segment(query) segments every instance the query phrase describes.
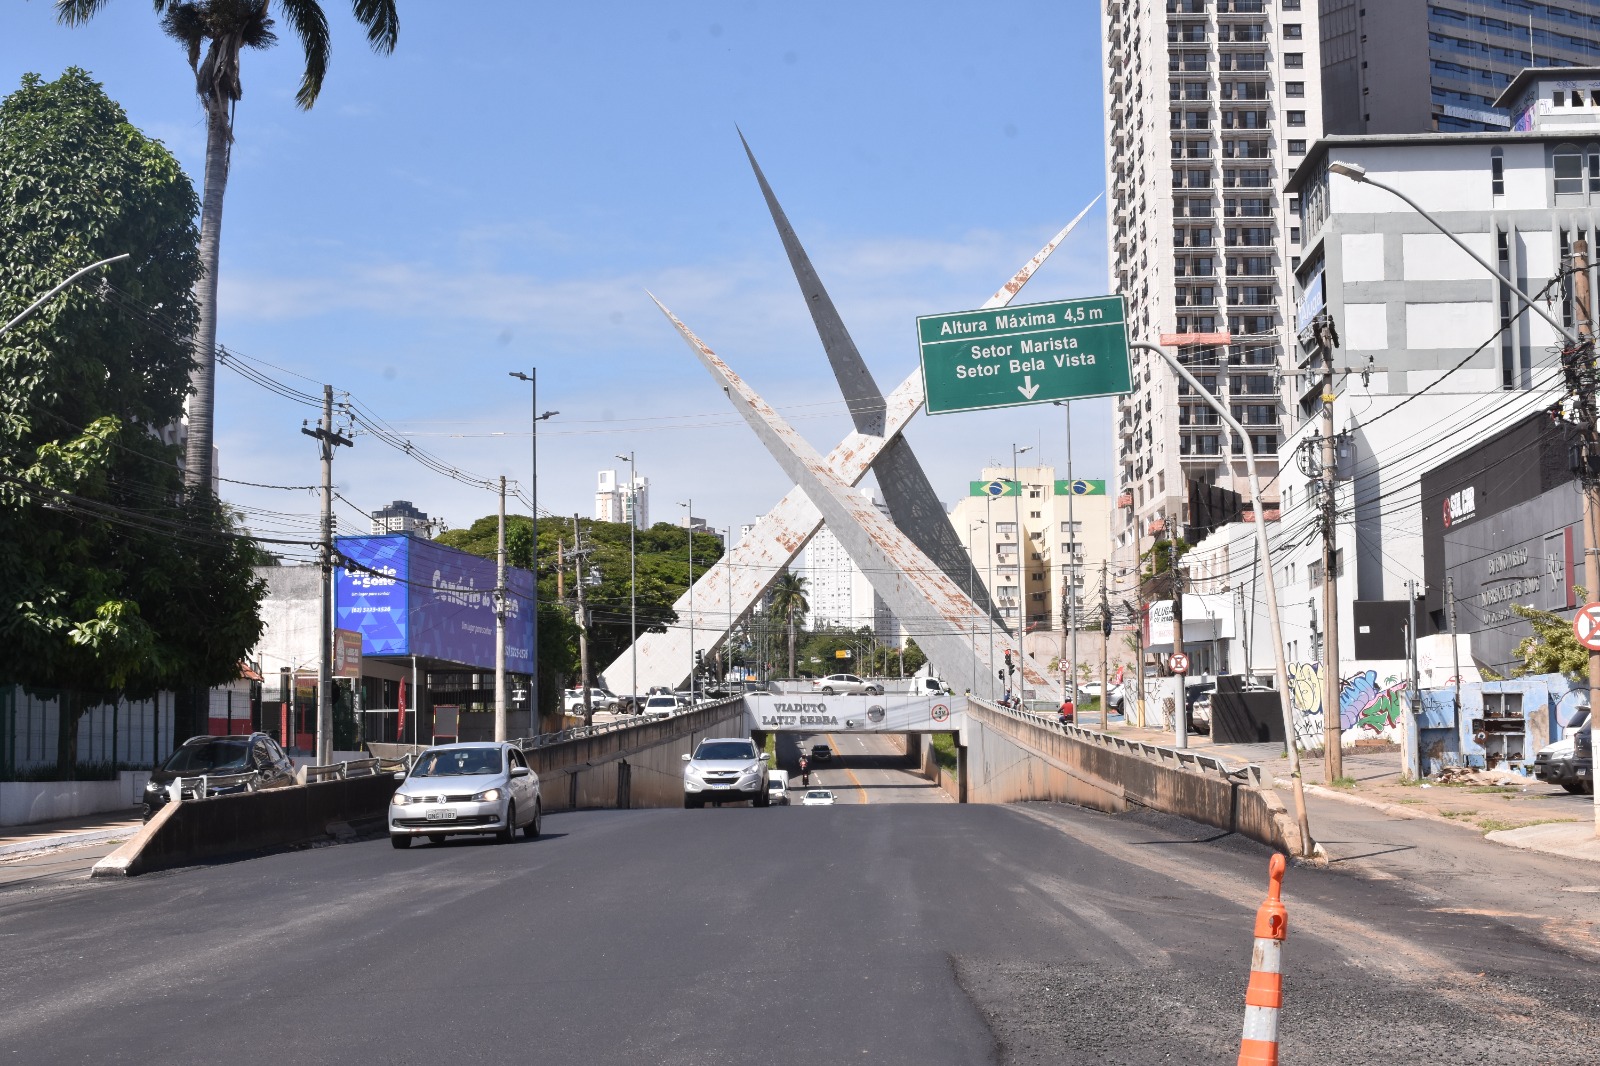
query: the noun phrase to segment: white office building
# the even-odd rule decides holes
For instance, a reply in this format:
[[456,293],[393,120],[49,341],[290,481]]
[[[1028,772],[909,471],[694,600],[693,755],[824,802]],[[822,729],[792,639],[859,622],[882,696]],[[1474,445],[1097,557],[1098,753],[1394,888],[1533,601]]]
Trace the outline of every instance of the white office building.
[[[881,645],[898,645],[901,637],[900,624],[882,597],[878,595],[864,571],[857,565],[836,535],[824,525],[812,538],[805,549],[802,574],[807,580],[808,623],[813,627],[834,626],[853,629],[870,628]],[[880,511],[887,514],[886,505],[874,500]],[[871,490],[861,489],[862,495],[871,499]]]
[[[1128,299],[1130,338],[1156,343],[1161,334],[1191,335],[1192,341],[1177,348],[1205,390],[1225,399],[1258,453],[1272,457],[1293,425],[1284,416],[1282,371],[1292,358],[1293,272],[1302,253],[1295,196],[1281,191],[1321,132],[1317,3],[1302,0],[1104,0],[1102,11],[1110,286]],[[1116,402],[1113,547],[1126,572],[1153,538],[1184,534],[1193,486],[1237,491],[1249,504],[1243,441],[1234,439],[1199,395],[1180,383],[1160,359],[1134,354],[1134,391]],[[1224,348],[1194,336],[1231,333],[1232,345]],[[1260,464],[1264,485],[1273,486],[1276,463],[1269,459]],[[1274,506],[1275,490],[1268,488],[1267,510]]]
[[409,535],[426,537],[430,529],[429,516],[408,500],[396,500],[388,505],[376,509],[371,513],[370,532],[375,535],[394,533],[405,533]]
[[637,529],[649,529],[649,478],[638,477],[631,483],[620,479],[616,470],[603,470],[598,472],[598,486],[595,498],[594,520],[617,523],[625,523],[632,521]]
[[[1530,465],[1512,484],[1463,478],[1439,499],[1423,479],[1533,415],[1559,405],[1569,393],[1560,366],[1561,338],[1550,324],[1419,213],[1390,192],[1339,172],[1347,168],[1402,191],[1527,294],[1539,294],[1570,260],[1575,240],[1588,240],[1591,265],[1600,224],[1600,67],[1523,70],[1498,100],[1512,114],[1512,131],[1330,137],[1313,146],[1287,192],[1301,201],[1305,241],[1299,279],[1300,360],[1292,401],[1303,422],[1285,441],[1281,522],[1274,532],[1276,577],[1284,605],[1290,659],[1310,659],[1323,579],[1319,536],[1309,535],[1319,506],[1319,487],[1292,455],[1320,433],[1322,347],[1313,324],[1320,316],[1333,324],[1336,333],[1333,423],[1340,445],[1336,577],[1339,602],[1403,600],[1410,580],[1427,591],[1419,631],[1446,624],[1443,542],[1447,543],[1465,630],[1504,608],[1502,588],[1536,565],[1576,576],[1581,559],[1543,550],[1512,558],[1468,588],[1456,568],[1465,535],[1484,537],[1479,556],[1518,540],[1496,516],[1504,502],[1551,481],[1554,471]],[[1537,302],[1570,329],[1576,324],[1572,282],[1567,278]],[[1347,662],[1362,636],[1353,610],[1342,610],[1339,622],[1342,656]]]

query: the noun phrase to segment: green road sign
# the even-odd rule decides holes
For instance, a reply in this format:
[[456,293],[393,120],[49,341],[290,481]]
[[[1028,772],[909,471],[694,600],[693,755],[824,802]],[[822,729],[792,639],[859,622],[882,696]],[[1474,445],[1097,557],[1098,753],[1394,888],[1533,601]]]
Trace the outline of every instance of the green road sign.
[[1020,495],[1020,485],[1009,479],[995,479],[990,481],[975,481],[969,482],[971,496],[1007,497]]
[[1131,384],[1123,297],[1114,296],[918,317],[917,323],[928,414],[1000,408],[1130,392]]
[[1102,480],[1088,480],[1078,479],[1073,481],[1061,480],[1055,480],[1055,492],[1056,496],[1069,495],[1083,496],[1088,495],[1106,495],[1106,482]]

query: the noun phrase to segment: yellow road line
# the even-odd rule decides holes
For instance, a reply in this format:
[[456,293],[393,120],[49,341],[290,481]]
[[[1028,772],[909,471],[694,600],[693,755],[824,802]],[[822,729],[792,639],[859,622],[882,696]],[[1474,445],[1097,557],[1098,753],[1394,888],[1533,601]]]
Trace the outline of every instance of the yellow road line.
[[[845,771],[861,797],[861,803],[866,805],[870,802],[860,781],[851,769],[845,767]],[[832,735],[828,735],[825,739],[837,758],[842,754]]]

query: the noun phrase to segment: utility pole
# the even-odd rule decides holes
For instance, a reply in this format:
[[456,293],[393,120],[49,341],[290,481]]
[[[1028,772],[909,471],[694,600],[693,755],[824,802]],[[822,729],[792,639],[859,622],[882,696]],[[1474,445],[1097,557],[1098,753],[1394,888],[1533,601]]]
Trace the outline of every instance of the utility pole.
[[506,602],[507,598],[506,575],[506,542],[505,529],[506,507],[506,478],[503,474],[499,478],[497,544],[497,579],[493,602],[495,617],[495,703],[494,738],[498,743],[508,739],[508,716],[506,670]]
[[1024,546],[1026,540],[1020,518],[1022,487],[1019,477],[1018,456],[1032,450],[1032,446],[1019,447],[1013,443],[1013,474],[1012,483],[1015,489],[1014,506],[1015,533],[1017,542],[1018,581],[1017,600],[1017,619],[1012,631],[1020,651],[1026,616],[1026,597],[1028,561]]
[[574,577],[576,600],[576,619],[579,630],[581,684],[583,693],[584,723],[586,727],[592,725],[593,712],[590,673],[590,664],[587,634],[589,620],[587,615],[584,589],[587,583],[587,575],[583,572],[586,554],[582,546],[578,515],[574,514],[572,521],[575,546],[573,554],[575,562]]
[[[1587,602],[1594,602],[1600,595],[1600,482],[1595,475],[1596,460],[1600,453],[1600,437],[1597,433],[1594,379],[1594,338],[1587,240],[1575,240],[1572,246],[1572,271],[1575,318],[1579,339],[1578,352],[1579,412],[1585,461],[1580,479],[1584,488],[1585,580]],[[1588,660],[1591,752],[1594,741],[1600,738],[1595,725],[1596,709],[1600,709],[1600,651],[1590,650]],[[1595,833],[1600,836],[1600,790],[1595,790]]]
[[1461,707],[1461,688],[1462,684],[1456,619],[1455,600],[1452,577],[1446,576],[1446,594],[1447,616],[1451,639],[1454,680],[1454,708],[1457,726],[1459,726]]
[[696,682],[695,632],[693,550],[693,513],[692,498],[686,501],[681,501],[678,505],[687,509],[685,522],[688,564],[689,618],[690,653],[689,658],[689,678],[688,685],[691,703],[695,702]]
[[1342,775],[1342,727],[1340,711],[1340,672],[1337,585],[1336,504],[1337,488],[1333,409],[1335,399],[1332,332],[1321,331],[1324,362],[1321,395],[1321,452],[1323,563],[1323,616],[1325,625],[1323,672],[1324,741],[1325,747],[1325,780],[1331,787]]
[[[1100,660],[1100,694],[1102,725],[1107,732],[1110,726],[1109,718],[1110,712],[1108,678],[1109,643],[1112,632],[1112,616],[1109,602],[1108,575],[1108,563],[1102,560],[1101,603],[1102,654]],[[1125,715],[1126,720],[1126,699],[1124,695]]]
[[302,426],[301,432],[319,441],[320,446],[322,490],[320,562],[321,570],[320,636],[317,702],[316,758],[319,766],[332,763],[333,744],[332,681],[333,632],[333,571],[334,563],[332,466],[335,447],[353,445],[353,441],[333,429],[333,389],[331,385],[323,385],[323,417],[315,430]]
[[[1408,619],[1407,646],[1409,682],[1409,697],[1407,702],[1410,712],[1402,733],[1403,761],[1408,771],[1412,763],[1410,726],[1419,708],[1420,684],[1417,654],[1416,607],[1416,581],[1407,579],[1406,585],[1408,596]],[[1417,776],[1421,777],[1419,757]]]
[[[1183,605],[1184,573],[1177,565],[1175,539],[1170,539],[1169,544],[1168,566],[1172,577],[1173,630],[1172,655],[1179,655],[1184,653],[1183,632]],[[1179,749],[1187,749],[1187,695],[1186,672],[1174,674],[1177,684],[1177,693],[1174,708],[1174,746]]]
[[[1073,465],[1071,405],[1069,401],[1055,401],[1065,409],[1068,500],[1067,505],[1070,550],[1066,561],[1068,584],[1069,661],[1071,665],[1072,683],[1076,687],[1078,668],[1078,654],[1077,637],[1079,624],[1076,591],[1076,578],[1078,570],[1079,547],[1078,528],[1075,519],[1075,501]],[[1102,711],[1104,715],[1106,695],[1102,677]],[[1102,592],[1104,596],[1105,587],[1102,581]]]

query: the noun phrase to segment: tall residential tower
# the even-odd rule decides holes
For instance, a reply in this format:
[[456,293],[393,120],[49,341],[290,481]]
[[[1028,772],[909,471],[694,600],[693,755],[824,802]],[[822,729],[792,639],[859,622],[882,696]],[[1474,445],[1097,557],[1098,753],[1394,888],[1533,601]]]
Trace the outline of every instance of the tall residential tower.
[[[1193,343],[1178,349],[1205,389],[1226,400],[1259,454],[1273,456],[1285,432],[1286,355],[1293,342],[1292,273],[1299,256],[1298,204],[1280,191],[1321,131],[1317,0],[1102,0],[1107,152],[1108,234],[1111,287],[1128,298],[1130,338],[1156,342],[1161,334],[1232,333],[1231,348]],[[1181,534],[1191,521],[1190,496],[1221,488],[1248,497],[1243,441],[1232,438],[1200,396],[1181,386],[1161,361],[1134,355],[1134,392],[1118,401],[1114,422],[1117,448],[1113,551],[1130,574],[1140,540]],[[1263,482],[1271,486],[1276,460],[1260,463]]]

